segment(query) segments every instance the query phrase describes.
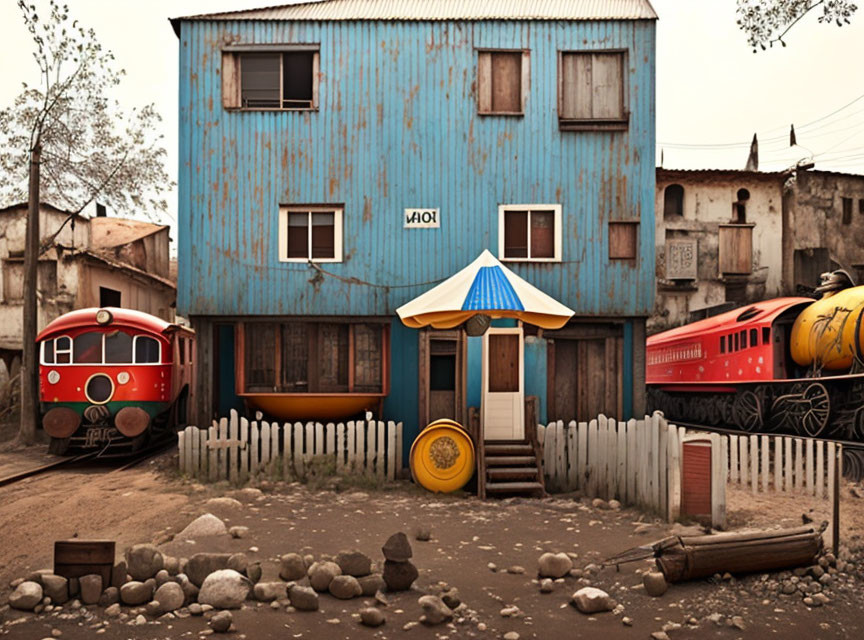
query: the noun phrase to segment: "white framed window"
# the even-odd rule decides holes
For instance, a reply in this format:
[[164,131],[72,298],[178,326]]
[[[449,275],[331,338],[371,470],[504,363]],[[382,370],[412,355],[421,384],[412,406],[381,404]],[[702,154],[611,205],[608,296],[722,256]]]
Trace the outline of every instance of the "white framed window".
[[562,258],[562,208],[560,204],[520,204],[515,205],[499,205],[499,260],[506,261],[560,262]]
[[279,213],[279,260],[283,262],[341,262],[343,242],[343,207],[327,205],[281,205]]

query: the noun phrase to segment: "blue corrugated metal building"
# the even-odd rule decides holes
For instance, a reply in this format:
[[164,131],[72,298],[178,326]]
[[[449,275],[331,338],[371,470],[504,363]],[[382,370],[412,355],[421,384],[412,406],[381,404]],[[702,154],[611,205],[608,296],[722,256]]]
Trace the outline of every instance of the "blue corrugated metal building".
[[[178,313],[190,317],[199,332],[197,419],[202,423],[234,406],[250,405],[277,416],[335,418],[368,408],[406,424],[406,442],[429,419],[444,415],[466,421],[468,408],[484,404],[482,370],[516,372],[522,395],[538,397],[540,420],[585,418],[600,411],[625,418],[643,411],[645,317],[651,312],[654,290],[655,15],[648,0],[520,1],[327,0],[315,3],[172,19],[180,43],[179,256]],[[523,278],[577,312],[568,326],[552,333],[508,323],[515,342],[500,341],[497,351],[462,331],[416,331],[401,326],[393,310],[467,265],[487,248]],[[506,390],[511,380],[488,382]]]

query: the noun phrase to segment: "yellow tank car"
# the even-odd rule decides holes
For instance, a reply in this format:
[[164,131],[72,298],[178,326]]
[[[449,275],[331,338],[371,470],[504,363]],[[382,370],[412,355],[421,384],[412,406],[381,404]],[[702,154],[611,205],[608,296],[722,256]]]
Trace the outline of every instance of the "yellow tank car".
[[861,320],[861,316],[864,311],[864,286],[857,286],[827,295],[807,307],[797,318],[793,326],[790,345],[792,357],[796,363],[802,366],[808,366],[814,363],[829,371],[840,371],[850,369],[855,355],[862,359],[861,346],[864,342],[864,324]]

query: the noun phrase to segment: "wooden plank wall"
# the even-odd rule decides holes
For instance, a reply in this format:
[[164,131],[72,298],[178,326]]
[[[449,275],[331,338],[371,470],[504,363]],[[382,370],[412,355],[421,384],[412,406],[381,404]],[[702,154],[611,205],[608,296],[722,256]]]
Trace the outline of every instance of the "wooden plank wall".
[[222,418],[207,429],[190,426],[178,433],[179,467],[181,474],[211,482],[227,480],[235,484],[241,483],[258,474],[280,475],[284,478],[301,477],[313,459],[333,460],[333,472],[374,475],[380,480],[392,481],[399,477],[402,466],[403,423],[376,421],[368,413],[365,421],[349,421],[345,423],[286,423],[282,425],[261,420],[260,414],[251,423],[232,410],[229,418]]

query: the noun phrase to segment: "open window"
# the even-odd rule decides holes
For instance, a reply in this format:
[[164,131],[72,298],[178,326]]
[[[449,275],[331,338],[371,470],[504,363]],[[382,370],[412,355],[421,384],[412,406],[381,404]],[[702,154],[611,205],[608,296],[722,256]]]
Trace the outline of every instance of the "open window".
[[608,51],[585,52],[581,51],[561,52],[559,56],[559,94],[558,103],[559,125],[562,130],[623,130],[627,128],[629,119],[626,77],[626,51],[612,50]]
[[279,260],[285,262],[342,262],[342,244],[343,234],[342,230],[343,212],[342,207],[330,206],[292,206],[280,206],[279,231]]
[[478,54],[478,112],[482,115],[524,115],[529,85],[529,52],[520,50],[480,50]]
[[319,49],[317,45],[236,45],[223,48],[222,66],[223,106],[228,109],[264,110],[313,110],[318,108]]
[[536,261],[561,262],[561,205],[500,205],[499,210],[499,259],[509,261]]
[[664,191],[664,217],[679,217],[683,216],[684,187],[679,184],[669,184]]

